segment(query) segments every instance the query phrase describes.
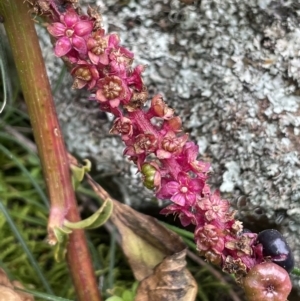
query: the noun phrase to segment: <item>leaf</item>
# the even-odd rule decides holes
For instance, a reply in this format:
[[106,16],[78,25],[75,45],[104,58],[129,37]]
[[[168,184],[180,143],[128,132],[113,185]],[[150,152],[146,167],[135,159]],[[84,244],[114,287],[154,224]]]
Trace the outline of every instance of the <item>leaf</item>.
[[133,292],[129,291],[130,290],[125,290],[122,295],[122,297],[123,301],[133,301],[134,299]]
[[66,252],[66,247],[68,240],[68,235],[72,233],[72,230],[71,230],[66,227],[62,226],[63,227],[55,227],[53,230],[56,241],[54,252],[54,258],[57,263],[62,262],[65,258]]
[[111,198],[103,188],[99,185],[87,174],[87,178],[89,183],[98,196],[103,199],[112,199],[113,202],[113,211],[110,220],[116,227],[120,236],[120,244],[129,263],[136,279],[141,282],[136,295],[135,301],[194,301],[197,293],[197,283],[187,269],[185,260],[186,252],[186,246],[178,235],[167,229],[154,218],[138,212],[126,205],[119,203]]
[[137,280],[141,281],[135,301],[158,301],[162,300],[171,301],[191,301],[195,300],[197,289],[197,285],[194,279],[190,273],[186,268],[186,263],[185,259],[186,253],[186,247],[181,239],[178,235],[167,229],[154,218],[140,213],[127,206],[114,200],[114,208],[111,220],[117,228],[120,234],[122,248]]
[[112,212],[113,208],[113,203],[110,199],[106,199],[98,210],[89,217],[85,219],[78,222],[71,222],[67,220],[64,221],[64,226],[70,229],[94,229],[99,227],[103,225],[109,218]]
[[169,301],[194,301],[197,293],[197,285],[192,275],[186,268],[186,248],[185,250],[165,258],[154,270],[153,274],[143,280],[138,288],[135,301],[156,301],[160,300]]
[[39,297],[40,299],[52,301],[72,301],[74,300],[67,299],[44,293],[39,292],[37,291],[26,289],[21,289],[19,288],[16,290],[31,294],[32,295],[36,297]]
[[72,173],[72,182],[74,189],[77,189],[79,185],[82,181],[86,172],[89,172],[91,169],[91,163],[89,160],[85,159],[86,160],[82,160],[87,164],[84,165],[70,164],[70,166]]

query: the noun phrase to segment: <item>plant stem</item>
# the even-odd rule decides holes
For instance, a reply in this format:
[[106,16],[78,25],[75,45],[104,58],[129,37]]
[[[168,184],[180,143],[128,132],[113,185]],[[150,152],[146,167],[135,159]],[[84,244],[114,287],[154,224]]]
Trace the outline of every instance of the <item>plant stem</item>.
[[[75,196],[71,182],[68,159],[51,92],[51,90],[34,25],[32,18],[29,13],[29,9],[24,0],[0,0],[0,14],[4,20],[4,24],[9,40],[19,76],[31,123],[41,162],[50,201],[50,213],[48,227],[49,241],[54,244],[56,241],[53,231],[56,227],[61,227],[65,218],[73,222],[79,221],[80,217],[78,211]],[[70,235],[67,247],[67,258],[74,284],[76,292],[80,301],[100,301],[101,299],[91,260],[83,230],[76,230]]]

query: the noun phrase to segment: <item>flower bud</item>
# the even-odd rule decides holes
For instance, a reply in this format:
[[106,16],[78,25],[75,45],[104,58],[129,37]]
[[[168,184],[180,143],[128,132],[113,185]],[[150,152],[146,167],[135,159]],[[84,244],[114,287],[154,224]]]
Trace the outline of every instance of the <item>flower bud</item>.
[[174,110],[168,107],[164,101],[161,95],[157,95],[152,98],[151,105],[152,112],[153,112],[155,116],[160,117],[167,120],[173,117],[174,113]]
[[161,178],[160,174],[156,167],[148,163],[146,163],[142,165],[141,172],[143,175],[143,180],[144,186],[148,188],[149,189],[153,189],[160,186]]
[[180,132],[182,127],[181,117],[177,116],[172,118],[168,120],[167,119],[164,123],[164,126],[168,128],[169,130],[173,130],[175,132]]

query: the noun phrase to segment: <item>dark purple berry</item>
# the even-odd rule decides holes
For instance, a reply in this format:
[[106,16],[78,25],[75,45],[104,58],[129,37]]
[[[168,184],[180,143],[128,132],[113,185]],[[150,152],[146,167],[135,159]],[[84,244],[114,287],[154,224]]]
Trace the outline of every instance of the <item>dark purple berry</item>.
[[263,257],[270,257],[271,261],[284,268],[287,272],[291,272],[294,266],[294,257],[292,252],[285,239],[279,231],[273,229],[269,229],[263,231],[258,234],[257,239],[257,243],[261,244],[263,248]]

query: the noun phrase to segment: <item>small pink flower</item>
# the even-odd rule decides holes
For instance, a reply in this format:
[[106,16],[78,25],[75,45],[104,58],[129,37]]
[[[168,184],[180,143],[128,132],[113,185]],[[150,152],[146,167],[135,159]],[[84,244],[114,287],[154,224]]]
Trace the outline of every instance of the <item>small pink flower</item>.
[[73,88],[76,89],[80,89],[87,85],[88,89],[92,89],[96,84],[99,78],[99,73],[95,66],[83,60],[78,60],[77,65],[76,67],[72,69],[71,73],[75,79],[73,84]]
[[96,99],[101,103],[109,103],[110,106],[114,108],[119,106],[121,101],[122,102],[127,104],[130,99],[131,95],[131,93],[127,86],[122,79],[116,76],[106,76],[105,78],[98,81],[97,85],[98,89],[96,93]]
[[[151,101],[151,105],[150,109],[148,113],[150,117],[154,116],[162,118],[166,120],[171,120],[172,117],[173,119],[174,111],[174,110],[168,107],[166,103],[163,100],[162,96],[158,94],[153,97]],[[165,123],[164,122],[163,127],[166,131],[173,130],[173,127],[168,124],[169,123]],[[181,121],[179,127],[180,129],[181,127]]]
[[88,54],[89,58],[93,64],[98,65],[99,63],[103,65],[108,65],[109,63],[109,53],[112,48],[116,47],[119,41],[119,37],[115,34],[108,35],[104,35],[104,31],[105,30],[101,29],[93,33],[92,35],[93,36],[88,38],[87,42]]
[[182,154],[179,159],[184,168],[188,170],[192,170],[197,174],[200,176],[204,176],[208,172],[210,168],[210,164],[206,162],[200,161],[197,160],[197,156],[199,155],[199,148],[194,142],[190,141],[184,145],[183,149]]
[[133,86],[137,91],[142,91],[142,90],[144,86],[143,80],[141,75],[142,73],[145,69],[145,65],[139,65],[134,68],[135,69],[131,72],[130,76],[127,77],[126,81],[129,86]]
[[132,52],[127,49],[123,47],[119,47],[114,49],[110,52],[110,53],[109,57],[110,61],[111,72],[116,75],[125,79],[127,78],[127,71],[130,67],[132,65],[133,59],[134,56]]
[[188,135],[186,134],[185,134],[181,136],[176,136],[175,132],[169,131],[163,138],[161,142],[161,145],[162,149],[173,154],[177,154],[181,152],[182,148],[188,139]]
[[144,153],[147,154],[155,152],[156,151],[158,142],[157,139],[154,134],[149,133],[147,134],[139,134],[139,135],[135,137],[133,144],[134,150],[135,150],[135,154],[139,155]]
[[175,203],[181,206],[187,205],[192,206],[196,203],[196,199],[204,185],[203,181],[197,178],[193,179],[189,175],[184,173],[179,173],[177,181],[168,180],[164,179],[161,189],[158,192],[156,196],[161,199],[169,199]]
[[133,126],[132,122],[129,118],[122,116],[115,119],[112,129],[111,128],[110,133],[115,134],[119,134],[122,136],[122,140],[124,141],[129,139],[132,137],[133,131]]
[[209,224],[206,224],[206,225],[199,227],[196,228],[195,233],[195,240],[199,251],[203,251],[212,250],[216,252],[217,254],[221,254],[224,249],[224,238],[222,232],[218,230],[218,228],[213,225]]
[[201,210],[205,211],[205,216],[208,222],[209,222],[216,219],[220,220],[222,222],[226,222],[227,220],[227,214],[229,210],[229,202],[221,199],[220,196],[219,192],[214,192],[210,197],[204,198],[199,201],[198,201],[197,205]]
[[87,47],[85,37],[91,33],[93,29],[93,22],[88,20],[82,20],[78,14],[72,8],[64,14],[60,16],[60,22],[56,22],[52,24],[50,24],[47,28],[51,35],[55,37],[59,38],[56,43],[55,50],[55,54],[59,57],[66,55],[73,48],[80,54],[87,54]]

